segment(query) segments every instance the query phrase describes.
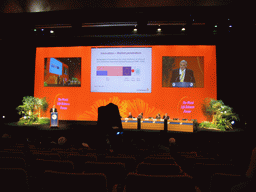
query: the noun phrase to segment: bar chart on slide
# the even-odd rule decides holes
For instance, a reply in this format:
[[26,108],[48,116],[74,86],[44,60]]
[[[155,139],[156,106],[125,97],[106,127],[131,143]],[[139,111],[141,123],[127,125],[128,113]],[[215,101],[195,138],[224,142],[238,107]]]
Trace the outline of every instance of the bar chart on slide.
[[92,47],[91,54],[92,54],[91,61],[92,59],[91,68],[91,92],[103,92],[138,93],[151,93],[151,69],[152,65],[151,56],[152,58],[151,48],[101,48],[93,49]]

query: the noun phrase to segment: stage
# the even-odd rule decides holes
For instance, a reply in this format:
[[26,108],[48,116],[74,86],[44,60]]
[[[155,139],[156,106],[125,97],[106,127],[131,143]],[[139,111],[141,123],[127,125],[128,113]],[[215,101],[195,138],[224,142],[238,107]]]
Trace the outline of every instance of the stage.
[[[97,121],[69,121],[59,120],[59,127],[50,127],[50,125],[22,125],[24,126],[17,125],[17,122],[8,123],[4,123],[1,127],[1,136],[5,133],[10,134],[14,138],[28,138],[34,140],[40,138],[45,138],[52,139],[56,141],[59,137],[64,136],[72,142],[80,144],[83,142],[94,143],[97,139],[100,134],[97,125]],[[161,130],[152,128],[146,129],[141,126],[141,129],[128,129],[124,122],[123,133],[122,135],[116,135],[116,137],[122,137],[127,140],[130,140],[134,138],[147,138],[151,142],[157,142],[157,140],[162,138],[168,140],[168,138],[174,137],[176,141],[185,144],[190,143],[194,143],[190,146],[192,146],[197,143],[202,143],[211,141],[216,142],[226,141],[227,137],[230,140],[239,140],[240,142],[244,141],[241,138],[246,135],[245,131],[241,128],[237,128],[224,132],[218,130],[212,129],[207,129],[197,128],[192,132],[178,131],[167,129],[166,132],[163,128],[159,129]],[[144,123],[148,126],[154,123]],[[182,125],[178,124],[180,126],[184,126]]]

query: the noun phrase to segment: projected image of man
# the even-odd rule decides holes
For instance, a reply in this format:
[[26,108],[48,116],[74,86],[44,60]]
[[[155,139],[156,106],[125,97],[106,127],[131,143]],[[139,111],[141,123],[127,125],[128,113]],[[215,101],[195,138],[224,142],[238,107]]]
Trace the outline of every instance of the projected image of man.
[[188,65],[186,60],[182,60],[180,63],[180,68],[176,69],[175,68],[172,72],[172,75],[171,82],[191,82],[195,83],[195,81],[194,74],[192,70],[187,68]]

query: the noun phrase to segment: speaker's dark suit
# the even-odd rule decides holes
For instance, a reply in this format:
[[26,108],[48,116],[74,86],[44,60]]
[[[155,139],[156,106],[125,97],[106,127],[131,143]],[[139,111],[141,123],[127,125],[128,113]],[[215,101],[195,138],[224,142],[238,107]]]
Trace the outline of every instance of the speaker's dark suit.
[[[184,82],[191,82],[195,83],[195,80],[193,72],[191,69],[186,69],[184,80]],[[178,69],[174,69],[172,72],[172,75],[171,82],[180,82],[179,67]]]
[[54,113],[55,112],[57,112],[57,108],[56,108],[52,108],[51,107],[50,112],[53,112],[53,109],[54,109]]
[[171,118],[168,116],[163,116],[163,119],[167,119],[167,120]]

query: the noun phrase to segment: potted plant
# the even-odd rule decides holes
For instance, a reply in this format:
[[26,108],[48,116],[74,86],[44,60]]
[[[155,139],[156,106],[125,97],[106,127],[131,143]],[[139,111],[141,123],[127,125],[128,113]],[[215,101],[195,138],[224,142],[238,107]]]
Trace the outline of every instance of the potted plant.
[[[22,104],[23,105],[19,105],[16,109],[17,109],[19,114],[23,116],[21,119],[23,124],[28,124],[37,123],[39,120],[41,115],[41,111],[42,109],[45,113],[48,108],[48,103],[45,97],[41,99],[33,97],[34,96],[25,96],[27,97],[23,97]],[[34,113],[37,109],[38,113]]]
[[234,113],[232,108],[224,104],[223,101],[219,100],[212,99],[206,98],[204,103],[203,106],[203,111],[204,113],[207,117],[208,121],[202,122],[199,126],[199,127],[210,128],[216,128],[223,131],[230,129],[232,129],[232,123],[230,123],[234,120],[239,120],[238,115]]

